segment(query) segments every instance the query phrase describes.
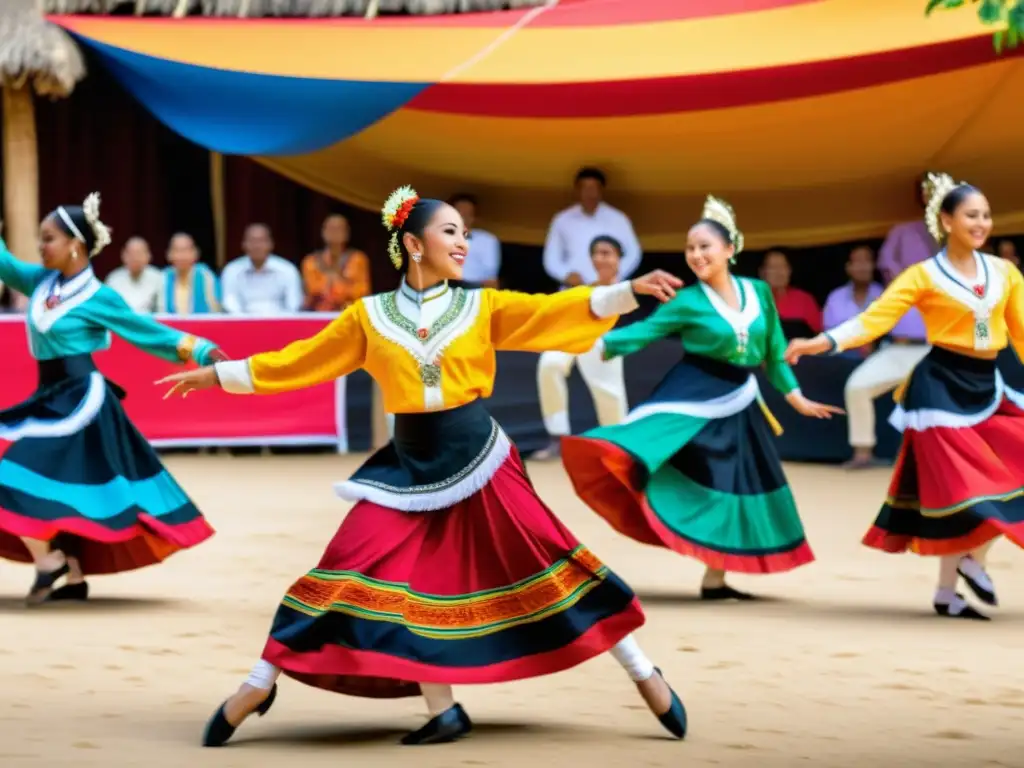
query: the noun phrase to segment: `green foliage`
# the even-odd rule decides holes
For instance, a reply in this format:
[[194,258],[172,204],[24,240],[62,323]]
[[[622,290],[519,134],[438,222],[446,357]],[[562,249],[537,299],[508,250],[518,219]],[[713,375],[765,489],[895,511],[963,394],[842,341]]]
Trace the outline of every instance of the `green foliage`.
[[[970,0],[971,4],[977,7],[977,15],[982,24],[998,27],[993,36],[993,45],[997,54],[1017,47],[1024,39],[1024,0]],[[937,10],[949,10],[961,8],[967,4],[967,0],[928,0],[925,10],[926,16]]]

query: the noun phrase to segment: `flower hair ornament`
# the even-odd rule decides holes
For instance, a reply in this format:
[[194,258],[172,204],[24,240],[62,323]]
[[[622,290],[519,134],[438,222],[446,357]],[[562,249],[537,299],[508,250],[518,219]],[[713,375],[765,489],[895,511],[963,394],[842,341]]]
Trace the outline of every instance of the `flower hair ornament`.
[[946,236],[941,227],[940,215],[942,203],[948,194],[966,182],[955,182],[952,177],[945,173],[928,172],[922,184],[922,188],[927,198],[925,213],[925,223],[936,243],[941,243]]
[[[99,219],[100,195],[94,192],[88,196],[83,203],[82,208],[86,221],[93,233],[95,241],[94,245],[89,254],[90,259],[99,254],[111,241],[111,230]],[[63,206],[58,206],[57,212],[62,221],[78,240],[86,243],[87,239]]]
[[708,195],[705,202],[701,218],[715,222],[720,225],[728,232],[731,242],[734,247],[734,255],[738,255],[744,248],[744,238],[742,232],[738,229],[734,211],[731,205],[722,199]]
[[402,263],[401,246],[399,242],[400,230],[405,223],[413,208],[420,198],[416,191],[410,186],[402,186],[395,190],[386,200],[381,212],[383,224],[391,234],[388,245],[388,255],[395,268],[400,270]]

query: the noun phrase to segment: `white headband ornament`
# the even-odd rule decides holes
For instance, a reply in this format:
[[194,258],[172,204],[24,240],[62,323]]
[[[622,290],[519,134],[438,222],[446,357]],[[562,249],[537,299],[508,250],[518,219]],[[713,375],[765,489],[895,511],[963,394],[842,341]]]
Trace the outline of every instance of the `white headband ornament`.
[[931,235],[937,243],[941,243],[945,235],[942,229],[940,216],[942,204],[946,197],[955,189],[966,184],[966,182],[955,182],[951,176],[945,173],[928,172],[922,184],[922,188],[927,198],[925,213],[925,223]]
[[744,238],[742,232],[738,229],[734,211],[731,205],[722,199],[708,195],[705,202],[701,218],[715,222],[723,227],[729,235],[730,240],[734,248],[735,254],[739,254],[744,248]]

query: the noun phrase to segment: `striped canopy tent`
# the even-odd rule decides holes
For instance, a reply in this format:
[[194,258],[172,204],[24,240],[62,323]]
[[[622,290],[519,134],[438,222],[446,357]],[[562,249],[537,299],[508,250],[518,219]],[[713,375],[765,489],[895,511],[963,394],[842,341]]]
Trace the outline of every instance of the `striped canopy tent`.
[[309,19],[50,17],[95,51],[112,72],[156,117],[184,136],[219,153],[249,155],[288,177],[348,203],[372,209],[398,184],[409,183],[433,197],[464,189],[478,194],[487,227],[509,242],[541,243],[553,211],[570,201],[572,174],[584,163],[601,166],[609,177],[609,200],[630,212],[647,250],[676,250],[708,192],[733,202],[751,247],[818,244],[881,235],[894,220],[917,216],[911,182],[924,169],[941,168],[988,191],[1001,232],[1024,230],[1024,186],[1019,181],[1024,135],[1024,70],[1016,51],[995,57],[990,33],[972,13],[941,13],[925,19],[922,0],[565,0],[533,8],[452,16]]

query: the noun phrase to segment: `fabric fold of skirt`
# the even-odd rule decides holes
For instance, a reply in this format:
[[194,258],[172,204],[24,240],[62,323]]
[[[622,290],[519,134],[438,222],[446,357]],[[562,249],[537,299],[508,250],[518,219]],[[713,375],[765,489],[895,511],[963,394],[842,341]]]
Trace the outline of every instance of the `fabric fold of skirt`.
[[1024,396],[1004,384],[994,361],[968,357],[936,346],[915,369],[890,420],[904,435],[885,504],[863,540],[865,546],[895,553],[910,551],[923,555],[962,554],[1002,534],[1024,547]]
[[633,410],[623,424],[595,429],[579,436],[563,438],[562,459],[578,495],[615,529],[639,542],[667,548],[721,570],[758,574],[788,571],[814,560],[775,448],[770,416],[761,400],[756,379],[749,370],[688,354],[666,376],[646,402]]
[[26,562],[30,559],[19,537],[52,540],[60,536],[60,547],[79,559],[85,574],[107,574],[131,570],[158,563],[179,550],[197,545],[214,533],[195,505],[166,469],[146,439],[132,426],[119,401],[120,392],[95,371],[44,387],[25,402],[0,413],[0,557]]
[[[481,488],[438,509],[437,499],[452,499],[451,484],[437,484],[434,502],[418,502],[415,510],[404,510],[363,499],[350,510],[317,566],[292,585],[276,613],[263,657],[297,680],[327,690],[357,696],[387,698],[418,695],[420,682],[463,684],[488,683],[540,676],[570,668],[606,651],[645,622],[642,611],[632,590],[576,539],[537,496],[511,443],[498,467],[487,473]],[[422,500],[426,484],[418,474],[430,457],[452,469],[446,436],[457,424],[465,437],[467,423],[479,425],[478,437],[487,441],[493,422],[482,406],[476,403],[440,414],[398,415],[395,442],[369,460],[381,477],[390,461],[389,485],[399,499],[403,495],[396,479],[407,476]],[[463,456],[479,456],[469,440]],[[352,478],[367,476],[359,469]],[[453,475],[467,476],[457,467]]]

